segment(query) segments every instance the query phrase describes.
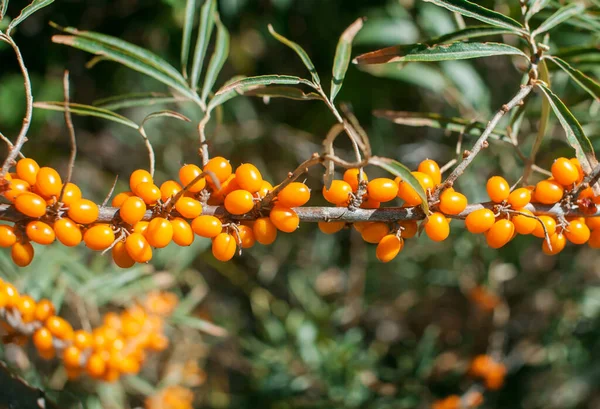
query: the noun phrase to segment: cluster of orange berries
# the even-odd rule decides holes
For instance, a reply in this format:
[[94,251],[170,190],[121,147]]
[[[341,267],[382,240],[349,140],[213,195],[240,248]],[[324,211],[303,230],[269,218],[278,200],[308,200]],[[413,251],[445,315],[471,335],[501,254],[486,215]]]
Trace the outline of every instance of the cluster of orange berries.
[[[348,169],[343,176],[343,180],[334,180],[329,189],[323,188],[323,195],[326,200],[338,206],[345,206],[356,203],[359,207],[371,209],[379,208],[382,203],[389,202],[397,198],[403,199],[404,207],[412,207],[421,205],[422,200],[417,191],[399,177],[394,180],[387,178],[377,178],[369,181],[364,171],[357,169]],[[388,262],[393,260],[404,247],[404,239],[411,238],[417,234],[418,226],[416,221],[400,221],[396,223],[376,222],[358,222],[353,224],[354,228],[361,233],[363,239],[367,242],[377,244],[376,255],[381,262]],[[444,241],[450,233],[449,221],[446,216],[456,216],[466,209],[468,202],[466,197],[449,186],[440,195],[439,202],[435,204],[434,211],[428,218],[424,225],[425,232],[430,239],[436,241]],[[417,171],[411,172],[429,197],[433,191],[441,182],[441,172],[439,166],[435,161],[427,159],[419,164]],[[346,222],[320,222],[319,227],[321,231],[329,234],[337,232],[346,226]]]
[[171,385],[159,391],[145,400],[145,409],[193,409],[194,393],[189,389],[181,386]]
[[70,323],[55,314],[55,307],[49,300],[43,299],[36,302],[33,298],[27,295],[20,295],[12,284],[0,280],[0,323],[5,333],[3,342],[25,344],[30,336],[39,355],[44,359],[48,360],[58,357],[62,362],[70,379],[74,379],[84,373],[95,379],[111,382],[116,381],[121,375],[138,373],[146,358],[147,351],[163,351],[168,345],[168,339],[163,333],[163,320],[173,309],[177,303],[177,297],[171,293],[150,293],[142,304],[135,305],[127,309],[120,314],[112,313],[106,314],[102,325],[89,332],[84,330],[74,330]]

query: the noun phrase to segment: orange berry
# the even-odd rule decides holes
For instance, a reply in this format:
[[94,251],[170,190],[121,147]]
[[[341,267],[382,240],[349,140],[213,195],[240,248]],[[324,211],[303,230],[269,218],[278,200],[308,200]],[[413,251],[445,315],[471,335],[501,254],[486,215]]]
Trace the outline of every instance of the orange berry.
[[[531,234],[539,223],[535,218],[526,216],[521,214],[518,214],[512,217],[512,221],[515,227],[515,231],[520,234],[524,235]],[[533,213],[528,210],[524,209],[520,209],[519,212],[526,214],[533,217]]]
[[92,335],[88,332],[83,330],[78,330],[74,332],[73,341],[73,345],[82,351],[92,347],[93,341]]
[[449,223],[445,216],[438,212],[434,212],[436,213],[431,214],[425,222],[425,231],[428,237],[432,240],[437,242],[445,240],[449,236],[450,230]]
[[5,248],[11,247],[12,245],[16,243],[17,239],[13,226],[5,225],[0,225],[0,247]]
[[263,180],[259,189],[256,193],[256,195],[260,198],[262,198],[266,196],[269,192],[273,190],[273,186],[268,182]]
[[239,225],[237,234],[238,234],[241,243],[241,247],[244,249],[253,247],[256,241],[253,230],[251,227],[244,225]]
[[157,217],[151,220],[146,231],[144,235],[151,246],[157,248],[161,248],[165,247],[172,241],[173,235],[173,227],[170,222],[166,219],[161,217]]
[[565,234],[561,233],[555,233],[550,236],[551,250],[548,245],[548,241],[544,239],[542,246],[542,250],[545,254],[550,255],[555,255],[561,252],[564,248],[566,244]]
[[126,223],[133,225],[138,222],[142,220],[145,214],[147,208],[145,202],[140,198],[136,196],[131,196],[124,201],[120,207],[119,214],[121,219]]
[[255,238],[259,243],[264,245],[268,245],[272,244],[275,240],[277,236],[277,229],[269,217],[261,217],[256,220],[253,226],[253,230]]
[[576,183],[580,183],[583,181],[584,177],[585,176],[580,163],[578,159],[576,158],[571,158],[570,161],[575,167],[577,169],[578,173],[578,178],[576,181]]
[[68,218],[63,218],[56,221],[53,226],[53,229],[56,235],[56,237],[64,246],[71,247],[76,246],[83,240],[83,236],[79,227],[73,221]]
[[426,174],[430,176],[435,186],[441,183],[441,172],[439,166],[434,160],[426,159],[419,164],[417,170],[422,173]]
[[189,197],[181,197],[176,201],[175,208],[178,213],[185,218],[192,219],[197,217],[201,215],[202,211],[202,207],[201,203],[197,200]]
[[211,238],[216,237],[222,230],[222,223],[219,219],[214,216],[208,215],[202,215],[195,218],[194,219],[191,226],[194,233],[202,237]]
[[62,181],[60,176],[56,170],[52,168],[48,167],[41,167],[37,173],[36,178],[35,186],[38,191],[42,196],[47,197],[58,196],[62,188]]
[[214,256],[217,260],[225,262],[233,258],[235,254],[237,247],[235,239],[231,234],[227,233],[220,233],[213,239],[212,244],[212,252]]
[[11,258],[16,265],[20,267],[25,267],[30,264],[34,257],[34,250],[32,245],[28,242],[20,243],[22,242],[15,242],[11,248]]
[[559,183],[554,180],[543,180],[537,183],[534,194],[536,201],[540,203],[547,204],[552,204],[556,203],[562,199],[564,192],[564,188]]
[[545,238],[544,230],[541,223],[546,227],[547,233],[550,237],[554,234],[556,230],[556,221],[552,217],[544,215],[540,215],[539,220],[536,220],[535,227],[532,233],[535,237],[541,238]]
[[504,219],[500,219],[494,223],[490,229],[485,233],[486,237],[487,244],[492,248],[497,249],[502,247],[510,241],[514,237],[515,231],[514,225],[511,221]]
[[149,224],[149,222],[147,221],[140,221],[133,226],[133,232],[138,233],[145,234],[146,231]]
[[389,232],[389,227],[386,223],[380,222],[373,222],[370,223],[362,229],[361,233],[363,240],[369,243],[376,244],[380,242]]
[[150,245],[143,234],[134,232],[128,236],[125,243],[127,252],[131,257],[134,260],[139,263],[145,263],[149,261],[152,257],[152,250]]
[[588,227],[592,230],[599,229],[600,227],[600,216],[595,216],[593,217],[589,217],[585,218],[585,222]]
[[231,174],[225,181],[221,183],[221,189],[215,192],[211,195],[211,199],[221,201],[230,193],[241,188],[239,186],[236,179],[235,174]]
[[81,353],[80,349],[73,345],[69,345],[71,346],[66,347],[63,353],[63,361],[66,367],[70,367],[72,368],[81,366]]
[[21,318],[24,323],[29,323],[35,320],[35,316],[36,304],[35,300],[31,297],[27,295],[23,295],[18,298],[15,306],[21,315]]
[[177,245],[182,246],[188,246],[192,244],[194,240],[194,233],[189,223],[185,220],[178,217],[170,220],[170,222],[173,228],[173,240]]
[[53,337],[50,331],[46,328],[42,327],[35,331],[32,338],[34,345],[38,351],[47,351],[53,349]]
[[112,207],[115,207],[120,208],[126,200],[130,197],[131,197],[135,196],[133,192],[129,191],[125,191],[127,192],[123,192],[119,193],[113,198],[111,203]]
[[32,185],[36,183],[36,177],[38,172],[40,168],[38,164],[35,160],[27,158],[23,158],[18,161],[16,165],[16,173],[19,179],[25,180],[28,184]]
[[346,223],[344,222],[318,222],[318,226],[321,231],[326,234],[333,234],[341,230],[345,227]]
[[92,250],[97,251],[102,251],[106,249],[112,245],[115,240],[115,235],[113,231],[111,226],[107,224],[96,224],[85,231],[83,235],[83,240],[86,246]]
[[588,241],[588,247],[596,249],[600,248],[600,230],[596,229],[591,231],[590,237]]
[[151,205],[156,203],[161,198],[161,194],[160,190],[154,183],[150,182],[142,182],[136,186],[134,191],[135,195],[143,199],[143,200],[147,205]]
[[[350,168],[352,169],[347,169],[344,173],[343,177],[343,181],[347,182],[351,187],[353,192],[357,192],[359,185],[359,176],[360,170],[357,168]],[[368,182],[368,178],[365,172],[363,170],[362,175],[362,181]]]
[[[406,206],[417,206],[421,204],[422,200],[415,189],[414,189],[405,181],[398,177],[396,181],[398,184],[399,188],[397,196],[403,200],[404,200]],[[428,175],[424,173],[415,171],[411,173],[417,180],[425,192],[426,193],[428,189],[430,189],[434,187],[433,179]]]
[[18,303],[20,296],[16,288],[12,284],[8,283],[0,283],[0,295],[3,299],[2,304],[3,307],[16,307]]
[[569,223],[567,228],[564,232],[564,234],[569,241],[575,244],[585,244],[589,240],[591,233],[589,228],[584,221],[578,220],[574,220]]
[[493,212],[489,209],[483,208],[485,209],[479,209],[472,212],[465,218],[465,226],[469,232],[475,234],[484,233],[492,227],[495,222],[495,216]]
[[498,203],[502,202],[505,200],[507,200],[510,194],[510,187],[507,181],[503,177],[497,176],[493,176],[487,181],[486,188],[488,195],[493,202]]
[[34,193],[30,192],[24,192],[16,197],[14,204],[16,209],[21,213],[25,215],[30,217],[35,218],[41,217],[46,214],[46,203],[44,199],[38,195]]
[[361,204],[360,207],[364,209],[376,209],[380,207],[381,203],[368,197],[369,196],[365,195]]
[[111,250],[111,253],[113,260],[118,267],[123,268],[131,268],[135,263],[135,261],[128,253],[126,248],[125,241],[120,241],[115,244]]
[[161,196],[161,200],[164,202],[173,197],[182,190],[182,186],[174,180],[168,180],[161,184],[160,188]]
[[270,220],[277,229],[283,232],[289,233],[294,232],[298,228],[299,224],[299,218],[296,212],[292,209],[277,205],[275,205],[272,209],[269,216]]
[[64,188],[62,199],[62,203],[68,206],[73,203],[73,202],[82,198],[82,193],[79,187],[75,184],[68,182]]
[[204,189],[206,185],[206,178],[204,177],[201,178],[192,185],[188,187],[194,180],[197,177],[202,173],[202,170],[197,166],[193,164],[187,164],[180,168],[179,174],[179,178],[184,188],[187,187],[186,191],[194,193],[197,193]]
[[47,319],[55,314],[55,310],[54,306],[50,301],[46,299],[42,299],[37,303],[35,313],[35,320],[42,322],[45,322]]
[[527,205],[531,200],[531,191],[526,188],[518,188],[510,193],[507,199],[508,204],[514,209],[519,209]]
[[99,213],[99,209],[97,205],[90,200],[86,199],[80,199],[75,201],[69,206],[68,215],[70,219],[77,223],[82,224],[90,224],[97,220]]
[[443,213],[449,215],[456,215],[462,212],[466,209],[468,203],[466,197],[462,194],[450,189],[446,189],[440,196],[439,210]]
[[73,336],[73,329],[71,325],[67,321],[60,317],[56,316],[51,316],[45,321],[45,326],[50,332],[54,337],[65,340],[71,340]]
[[[221,183],[225,181],[232,173],[232,169],[231,165],[228,160],[222,157],[214,157],[208,161],[208,162],[204,167],[205,172],[209,171],[213,172],[216,177]],[[214,184],[210,177],[208,177],[208,181],[210,184]]]
[[243,189],[253,193],[257,192],[260,188],[262,183],[262,176],[259,170],[253,165],[249,163],[240,165],[236,170],[235,173],[239,186]]
[[224,205],[228,212],[234,215],[241,215],[250,212],[254,207],[254,202],[252,194],[248,191],[244,190],[236,190],[226,195]]
[[329,189],[324,186],[322,190],[323,197],[329,202],[336,205],[341,204],[346,204],[349,199],[349,194],[352,193],[352,188],[350,184],[344,181],[340,180],[333,180]]
[[403,221],[399,222],[399,224],[401,228],[401,237],[404,239],[412,238],[417,234],[418,230],[418,226],[416,221],[412,220],[407,220],[409,221]]
[[32,221],[27,224],[26,229],[26,234],[29,239],[34,242],[40,244],[44,245],[48,245],[55,241],[56,236],[54,230],[47,224],[41,221]]
[[90,355],[87,361],[86,366],[86,372],[91,378],[98,379],[103,377],[105,373],[106,369],[106,363],[101,353],[96,352]]
[[403,239],[394,234],[388,234],[381,239],[378,244],[376,250],[376,257],[382,262],[386,263],[394,259],[397,255],[403,248]]
[[17,197],[23,193],[30,191],[30,184],[23,180],[17,179],[13,179],[10,183],[7,190],[2,193],[6,199],[13,203],[15,202]]
[[377,178],[370,181],[367,186],[367,191],[369,198],[379,202],[387,202],[395,199],[398,193],[399,189],[398,184],[394,180],[387,178]]
[[579,172],[576,166],[567,158],[562,157],[555,160],[551,167],[552,176],[557,182],[564,186],[568,186],[578,181],[579,176]]
[[51,348],[47,350],[38,350],[38,354],[41,358],[45,360],[49,360],[54,359],[55,355],[56,357],[56,352],[54,348]]
[[310,190],[304,183],[296,182],[292,182],[286,186],[278,193],[277,197],[279,205],[290,208],[302,206],[308,202],[310,198]]
[[141,169],[137,169],[131,174],[129,182],[130,190],[133,192],[135,192],[138,185],[142,183],[153,183],[153,179],[151,175],[148,171]]

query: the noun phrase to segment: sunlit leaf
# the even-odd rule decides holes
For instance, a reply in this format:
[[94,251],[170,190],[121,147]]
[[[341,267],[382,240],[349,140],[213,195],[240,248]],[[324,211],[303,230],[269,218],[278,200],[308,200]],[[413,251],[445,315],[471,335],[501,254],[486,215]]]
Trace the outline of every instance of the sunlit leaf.
[[549,59],[557,65],[571,77],[579,86],[593,97],[596,101],[600,102],[600,84],[590,77],[586,75],[582,72],[574,68],[565,61],[557,57],[549,57]]
[[320,79],[316,69],[312,61],[304,49],[298,44],[292,41],[281,35],[275,31],[271,24],[269,24],[268,29],[271,35],[276,39],[290,48],[295,51],[309,71],[315,84],[320,84]]
[[194,24],[194,20],[196,9],[196,0],[186,0],[185,16],[182,35],[182,42],[180,59],[182,72],[184,76],[187,76],[187,66],[191,44],[191,37]]
[[216,81],[217,77],[229,55],[229,33],[217,14],[215,17],[217,28],[217,33],[215,49],[208,65],[204,83],[202,89],[201,97],[202,101],[205,101],[212,89]]
[[500,43],[492,43],[458,42],[454,44],[429,46],[425,44],[402,45],[390,47],[360,55],[352,61],[357,64],[380,64],[393,62],[412,61],[421,61],[425,62],[467,59],[504,55],[516,55],[528,58],[522,51],[514,47]]
[[0,0],[0,22],[6,14],[7,9],[9,1],[10,0]]
[[397,161],[387,158],[373,157],[369,160],[369,164],[377,166],[400,178],[416,191],[422,201],[421,206],[425,214],[428,214],[428,203],[426,194],[419,182],[412,174],[409,168]]
[[534,0],[529,2],[529,6],[527,11],[525,15],[525,19],[528,21],[536,14],[546,7],[547,7],[550,2],[550,0]]
[[[9,36],[12,30],[23,21],[31,15],[37,11],[49,5],[55,1],[53,0],[33,0],[29,5],[22,9],[21,13],[14,19],[10,23],[6,31]],[[8,0],[2,4],[2,15],[4,15],[8,4]]]
[[523,31],[523,26],[515,20],[509,17],[466,0],[424,0],[434,4],[465,16],[470,17],[495,26],[510,29],[514,31]]
[[186,122],[192,122],[189,118],[182,114],[175,111],[167,110],[162,110],[164,111],[160,111],[152,113],[146,116],[142,122],[140,126],[142,126],[149,120],[154,118],[165,117],[169,117],[177,119]]
[[550,30],[560,24],[564,22],[568,19],[576,15],[581,13],[585,10],[585,6],[580,3],[572,3],[568,5],[563,7],[562,7],[553,14],[547,19],[536,29],[532,33],[532,38],[540,34]]
[[165,104],[179,102],[188,100],[169,95],[169,94],[153,92],[147,92],[145,93],[134,93],[114,96],[97,100],[93,102],[93,106],[110,110],[115,110],[132,107],[149,106],[159,104]]
[[351,56],[353,39],[363,26],[364,22],[364,18],[359,18],[348,27],[342,34],[337,45],[333,64],[331,85],[330,96],[330,100],[333,101],[341,88],[347,71]]
[[201,71],[205,56],[215,23],[214,18],[216,11],[216,0],[205,0],[205,2],[201,8],[200,22],[198,32],[193,59],[192,70],[190,77],[190,85],[193,90],[197,89]]
[[249,90],[254,87],[258,87],[262,86],[275,84],[280,85],[296,85],[300,83],[311,86],[312,84],[308,81],[299,77],[286,75],[262,75],[264,76],[246,77],[224,86],[216,92],[215,97],[233,91],[235,91],[241,94],[247,90]]
[[247,96],[252,96],[274,98],[284,98],[296,100],[322,100],[323,98],[318,93],[312,92],[306,93],[298,88],[283,86],[264,86],[266,87],[252,89],[243,93]]
[[[101,118],[127,126],[138,130],[138,125],[132,121],[125,117],[109,110],[88,105],[75,103],[69,103],[69,109],[71,113],[83,116],[91,116]],[[60,101],[50,101],[46,102],[35,102],[33,107],[49,110],[64,112],[65,110],[65,103]]]

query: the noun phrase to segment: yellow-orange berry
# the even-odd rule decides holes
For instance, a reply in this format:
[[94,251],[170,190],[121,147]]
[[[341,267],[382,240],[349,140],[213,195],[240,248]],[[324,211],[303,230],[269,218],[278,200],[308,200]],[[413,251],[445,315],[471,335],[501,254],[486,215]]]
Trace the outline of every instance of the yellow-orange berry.
[[507,200],[510,194],[510,187],[507,181],[503,177],[497,176],[493,176],[487,181],[486,188],[488,195],[493,202],[498,203],[502,202],[505,200]]
[[6,199],[13,203],[15,202],[17,197],[23,193],[30,191],[30,184],[23,180],[18,179],[14,179],[10,181],[7,190],[2,193]]
[[129,191],[125,191],[127,192],[121,192],[116,195],[112,200],[111,205],[114,207],[120,208],[126,200],[130,197],[135,196],[133,192]]
[[579,172],[576,166],[567,158],[562,157],[555,160],[551,167],[552,176],[557,182],[564,186],[568,186],[578,181],[579,176]]
[[211,238],[216,237],[222,230],[222,223],[219,219],[214,216],[208,215],[202,215],[195,218],[194,219],[191,226],[194,233],[202,237]]
[[238,229],[237,233],[243,249],[249,248],[253,247],[256,241],[253,230],[250,226],[240,225],[236,228]]
[[372,222],[363,228],[361,232],[362,237],[366,242],[375,244],[380,242],[389,232],[389,227],[386,223],[380,222]]
[[449,223],[445,216],[438,212],[434,212],[436,213],[431,214],[425,222],[425,231],[428,237],[432,240],[437,242],[445,240],[449,236],[450,230]]
[[262,176],[259,170],[253,164],[247,163],[239,166],[235,171],[236,179],[238,183],[241,188],[250,192],[253,193],[257,192],[260,188],[262,183]]
[[468,231],[474,234],[484,233],[490,229],[495,222],[495,216],[493,212],[489,209],[483,208],[485,209],[479,209],[472,212],[465,218],[465,225]]
[[387,202],[393,200],[397,196],[399,189],[398,184],[394,180],[387,178],[377,178],[368,182],[367,189],[368,196],[372,199],[379,202]]
[[74,332],[73,341],[73,345],[82,351],[93,346],[93,339],[91,334],[84,330],[78,330]]
[[543,229],[542,223],[546,228],[548,236],[552,236],[556,230],[556,221],[552,217],[544,215],[540,215],[536,221],[535,227],[532,233],[535,237],[541,238],[545,238],[544,227]]
[[15,242],[11,248],[11,259],[17,266],[21,267],[25,267],[30,264],[34,257],[34,250],[32,245],[28,242]]
[[173,233],[173,227],[170,222],[166,219],[161,217],[156,217],[152,220],[151,220],[146,231],[144,235],[150,245],[157,248],[161,248],[165,247],[172,241]]
[[466,197],[462,194],[451,189],[446,189],[440,196],[439,210],[443,213],[449,215],[456,215],[462,212],[466,209],[468,203]]
[[77,223],[82,224],[90,224],[97,220],[99,213],[99,209],[97,205],[90,200],[86,199],[80,199],[75,201],[69,206],[68,215],[70,219]]
[[[232,173],[232,169],[231,165],[228,160],[222,157],[214,157],[208,161],[208,162],[204,167],[204,171],[206,172],[208,171],[213,172],[216,177],[221,183],[225,181]],[[207,181],[211,184],[214,184],[211,178],[209,176]]]
[[417,234],[418,230],[418,226],[416,221],[412,220],[406,220],[408,221],[403,221],[399,222],[399,224],[401,228],[401,237],[404,239],[412,238],[413,237]]
[[545,254],[550,255],[555,255],[561,252],[564,248],[566,244],[566,238],[564,232],[556,232],[549,237],[551,248],[548,245],[548,240],[544,240],[542,244],[542,250]]
[[86,366],[86,372],[91,378],[98,379],[103,377],[105,373],[106,369],[106,363],[101,353],[97,352],[92,354],[91,354],[87,361]]
[[[404,200],[406,206],[417,206],[421,204],[422,200],[415,189],[412,188],[407,182],[403,180],[398,177],[396,181],[398,184],[399,188],[397,196],[403,200]],[[425,192],[426,193],[428,189],[430,189],[434,187],[433,179],[428,175],[421,172],[416,171],[411,173],[417,180]]]
[[292,209],[277,205],[275,205],[270,212],[269,217],[274,226],[279,230],[288,233],[294,232],[298,228],[299,224],[299,218],[296,212]]
[[161,184],[160,188],[161,196],[161,200],[164,202],[173,197],[182,190],[182,186],[174,180],[168,180]]
[[55,241],[56,236],[54,231],[48,224],[41,221],[32,221],[27,224],[26,229],[26,233],[28,238],[32,241],[36,243],[44,245],[48,245]]
[[60,176],[56,170],[52,168],[48,167],[41,167],[37,173],[35,186],[38,191],[41,195],[45,197],[58,196],[62,188],[62,181]]
[[65,366],[73,368],[74,367],[79,367],[81,363],[81,353],[80,349],[73,345],[69,345],[71,346],[66,347],[63,353],[63,361]]
[[175,208],[178,213],[185,218],[192,219],[201,215],[202,211],[202,207],[201,203],[197,200],[189,197],[180,197],[175,204]]
[[256,193],[255,193],[257,197],[262,198],[266,196],[269,192],[273,190],[273,186],[268,182],[263,180],[259,189]]
[[516,232],[523,235],[531,234],[535,229],[539,222],[533,217],[533,213],[525,209],[521,209],[518,211],[522,214],[516,214],[512,219]]
[[215,258],[220,261],[228,261],[234,257],[237,247],[235,239],[231,234],[227,233],[220,233],[213,239],[212,246],[212,252]]
[[[350,168],[352,169],[347,169],[344,173],[343,177],[343,181],[347,182],[351,187],[353,192],[357,192],[359,185],[359,176],[360,170],[357,168]],[[363,170],[362,175],[362,181],[368,182],[368,178],[365,172]]]
[[152,257],[152,250],[150,245],[144,236],[140,233],[136,233],[134,232],[128,236],[125,243],[127,252],[136,262],[140,263],[144,263],[149,261]]
[[252,195],[249,191],[243,190],[236,190],[226,195],[224,205],[227,211],[232,214],[237,215],[241,215],[250,212],[254,207],[254,200]]
[[177,245],[182,246],[188,246],[192,244],[194,240],[194,233],[189,223],[185,220],[177,217],[169,221],[173,228],[173,240]]
[[554,180],[542,180],[536,184],[534,195],[536,201],[540,203],[547,204],[552,204],[556,203],[562,199],[564,192],[563,186]]
[[302,206],[308,202],[310,198],[310,190],[304,183],[296,182],[292,182],[286,186],[278,193],[277,197],[279,205],[290,208]]
[[14,227],[6,225],[0,225],[0,247],[5,248],[11,247],[17,241],[17,237],[14,231]]
[[527,205],[531,200],[531,191],[526,188],[518,188],[510,193],[507,199],[508,204],[514,209],[519,209]]
[[397,255],[403,248],[403,239],[394,234],[390,234],[383,237],[379,242],[376,249],[376,257],[382,262],[386,263],[394,259]]
[[92,250],[97,251],[102,251],[110,247],[115,240],[115,235],[110,225],[106,224],[97,224],[87,229],[83,235],[83,240],[86,246]]
[[485,233],[487,242],[490,247],[496,249],[503,247],[506,244],[513,238],[515,233],[515,229],[513,223],[506,219],[500,219],[494,223],[490,229]]
[[153,183],[153,179],[151,175],[148,171],[141,169],[136,169],[130,176],[129,182],[130,190],[135,193],[135,188],[142,183]]
[[73,221],[68,218],[63,218],[56,221],[53,226],[54,231],[58,240],[64,245],[68,247],[76,246],[82,241],[83,237],[82,233],[79,227]]
[[50,331],[46,328],[42,327],[35,331],[33,335],[33,343],[37,350],[42,351],[49,350],[53,349],[53,337]]
[[134,192],[136,196],[140,197],[147,205],[151,205],[156,203],[161,197],[161,193],[159,188],[154,183],[150,182],[143,182],[138,184],[133,192]]
[[575,167],[578,171],[578,178],[576,181],[576,183],[581,183],[583,180],[585,175],[584,174],[583,170],[579,161],[577,158],[571,158],[570,161]]
[[123,268],[131,268],[135,263],[135,261],[128,253],[126,248],[125,241],[119,241],[112,247],[111,253],[113,260],[118,267]]
[[318,227],[323,233],[328,234],[333,234],[341,230],[345,227],[346,223],[344,222],[318,222]]
[[569,241],[575,244],[585,244],[589,240],[591,233],[589,228],[584,221],[580,220],[572,220],[564,232],[564,234]]
[[146,231],[149,224],[149,222],[147,221],[140,221],[133,226],[133,232],[138,233],[145,234]]
[[50,332],[54,337],[65,340],[71,340],[73,336],[73,329],[71,325],[67,321],[60,317],[56,316],[51,316],[45,321],[45,326]]
[[600,248],[600,229],[596,229],[591,231],[590,237],[588,241],[588,247],[596,249]]
[[187,188],[187,192],[197,193],[204,189],[206,185],[206,178],[204,177],[201,178],[192,185],[190,185],[203,171],[197,166],[193,164],[187,164],[180,168],[179,173],[179,178],[181,182],[183,187],[189,186]]
[[441,183],[441,172],[439,166],[434,160],[426,159],[419,164],[417,170],[422,173],[426,174],[430,176],[435,186]]
[[21,318],[24,323],[28,323],[32,322],[35,318],[36,303],[34,299],[27,295],[21,295],[18,299],[15,306],[21,315]]
[[253,226],[253,230],[255,238],[259,243],[264,245],[268,245],[272,244],[275,240],[277,236],[277,229],[269,217],[261,217],[256,220]]
[[27,216],[34,218],[42,217],[46,212],[46,203],[44,199],[40,196],[34,193],[30,192],[24,192],[17,196],[14,202],[16,210]]
[[78,186],[70,182],[65,185],[64,190],[62,196],[62,203],[68,206],[73,203],[73,202],[82,198],[82,193]]
[[28,184],[32,185],[36,183],[36,177],[38,172],[40,168],[38,164],[35,160],[28,158],[23,158],[18,161],[16,165],[16,173],[19,179],[25,180]]
[[142,220],[145,214],[146,210],[146,204],[142,198],[135,196],[131,196],[126,199],[122,204],[119,211],[120,218],[126,223],[133,225],[138,222]]
[[50,301],[46,299],[42,299],[37,303],[35,313],[35,320],[42,322],[44,322],[50,317],[55,314],[55,310],[54,306]]
[[324,186],[322,192],[324,198],[329,202],[336,205],[341,204],[346,204],[349,199],[349,194],[352,193],[352,189],[351,185],[346,182],[342,180],[333,180],[329,189]]

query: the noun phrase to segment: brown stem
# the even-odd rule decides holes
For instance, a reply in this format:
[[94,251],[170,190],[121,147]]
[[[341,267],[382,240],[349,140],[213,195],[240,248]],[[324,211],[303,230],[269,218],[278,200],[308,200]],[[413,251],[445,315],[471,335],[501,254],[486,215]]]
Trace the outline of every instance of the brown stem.
[[67,175],[59,196],[58,202],[61,202],[67,185],[71,180],[76,158],[77,150],[75,132],[72,120],[72,118],[69,106],[70,101],[69,80],[69,71],[65,70],[63,79],[64,99],[64,103],[65,109],[64,114],[65,120],[69,133],[70,143],[71,147],[68,166]]

